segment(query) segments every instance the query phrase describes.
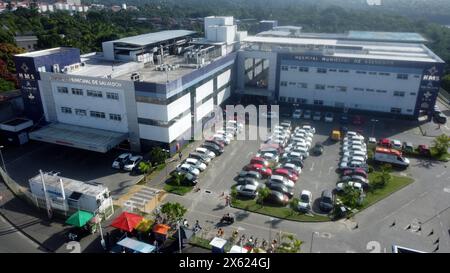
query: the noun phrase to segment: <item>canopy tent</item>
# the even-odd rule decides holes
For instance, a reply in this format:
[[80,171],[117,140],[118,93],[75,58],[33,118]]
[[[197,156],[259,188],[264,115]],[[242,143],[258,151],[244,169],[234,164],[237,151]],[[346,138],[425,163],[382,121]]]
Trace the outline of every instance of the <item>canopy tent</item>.
[[81,227],[85,226],[87,222],[91,220],[94,216],[92,213],[86,211],[80,210],[76,212],[67,219],[65,223],[76,227]]
[[168,236],[168,232],[170,228],[168,225],[160,224],[156,224],[153,228],[153,232],[158,234],[166,236],[167,234]]
[[150,229],[153,223],[153,221],[149,219],[143,219],[137,226],[135,229],[138,231],[143,232],[148,232]]
[[235,245],[230,249],[229,253],[247,253],[248,251],[247,249],[236,245]]
[[151,253],[155,251],[156,247],[152,245],[146,243],[130,238],[126,237],[117,243],[117,245],[124,247],[138,253]]
[[132,213],[124,212],[116,218],[112,223],[111,226],[122,230],[128,232],[130,232],[137,227],[140,222],[142,221],[143,217],[139,215],[134,214]]
[[212,248],[212,252],[215,253],[223,253],[225,252],[224,249],[227,242],[227,240],[217,237],[215,237],[209,244]]

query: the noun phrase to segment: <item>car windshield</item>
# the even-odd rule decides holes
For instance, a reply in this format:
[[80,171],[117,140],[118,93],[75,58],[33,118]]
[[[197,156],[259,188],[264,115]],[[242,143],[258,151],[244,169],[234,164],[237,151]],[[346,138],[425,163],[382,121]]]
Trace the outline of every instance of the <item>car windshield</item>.
[[304,202],[309,202],[309,196],[305,194],[302,194],[300,198],[301,201]]
[[322,198],[322,202],[327,203],[331,203],[331,198],[330,198],[326,196],[325,196]]

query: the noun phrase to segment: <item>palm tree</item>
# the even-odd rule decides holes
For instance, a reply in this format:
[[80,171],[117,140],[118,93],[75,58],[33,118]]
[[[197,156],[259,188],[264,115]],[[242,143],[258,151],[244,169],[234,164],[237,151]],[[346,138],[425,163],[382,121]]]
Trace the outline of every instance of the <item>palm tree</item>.
[[152,166],[150,162],[146,162],[142,161],[139,164],[139,169],[143,174],[144,172],[144,179],[146,183],[147,181],[147,177],[151,169],[151,165]]
[[299,253],[303,242],[297,238],[294,234],[283,234],[281,238],[280,247],[279,245],[278,250],[279,252],[290,253]]
[[161,213],[165,215],[165,218],[169,224],[173,225],[177,223],[177,222],[181,220],[187,211],[187,210],[184,206],[177,202],[173,203],[169,202],[164,204],[161,207]]
[[433,142],[433,147],[437,152],[439,156],[441,156],[447,153],[450,146],[450,136],[443,134],[434,139]]

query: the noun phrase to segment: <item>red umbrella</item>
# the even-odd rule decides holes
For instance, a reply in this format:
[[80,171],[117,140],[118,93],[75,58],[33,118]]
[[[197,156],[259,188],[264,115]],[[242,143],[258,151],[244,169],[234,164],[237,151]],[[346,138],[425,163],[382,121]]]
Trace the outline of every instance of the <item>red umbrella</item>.
[[112,223],[111,226],[122,230],[128,232],[130,232],[142,221],[143,217],[139,215],[134,214],[132,213],[124,212],[116,218]]

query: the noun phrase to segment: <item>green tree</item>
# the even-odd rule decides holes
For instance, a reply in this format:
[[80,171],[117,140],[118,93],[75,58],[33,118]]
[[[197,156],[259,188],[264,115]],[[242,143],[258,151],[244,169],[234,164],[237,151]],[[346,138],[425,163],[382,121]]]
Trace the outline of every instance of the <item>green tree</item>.
[[392,165],[390,164],[383,164],[380,168],[380,170],[378,174],[375,177],[371,184],[371,187],[374,189],[379,189],[384,188],[391,179],[391,174],[390,174],[392,170]]
[[434,139],[433,142],[433,148],[437,151],[437,155],[440,156],[447,154],[450,144],[450,136],[443,134]]
[[351,208],[356,208],[360,206],[362,204],[360,203],[361,197],[361,191],[356,188],[346,185],[343,190],[343,192],[341,195],[341,199],[344,205]]
[[158,165],[164,163],[166,162],[164,161],[168,158],[168,154],[160,147],[155,147],[150,151],[149,156],[151,161],[154,165]]
[[175,173],[172,173],[172,178],[171,176],[172,181],[175,185],[180,186],[184,180],[185,178],[185,174],[181,173],[181,174],[177,172],[173,172]]
[[145,181],[147,181],[147,177],[151,170],[152,164],[149,162],[141,161],[138,166],[140,171],[143,173],[144,173],[144,177]]
[[293,198],[292,198],[289,204],[289,205],[292,210],[292,212],[297,211],[295,210],[299,210],[298,209],[299,198],[295,198],[297,197]]
[[304,243],[293,234],[283,234],[281,237],[281,241],[276,251],[276,252],[287,253],[299,253],[301,249],[301,245]]
[[173,226],[174,225],[183,218],[183,217],[187,211],[187,210],[184,206],[177,202],[173,203],[170,202],[163,204],[160,211],[162,215],[168,224]]
[[270,189],[266,187],[265,187],[258,189],[258,193],[257,202],[258,203],[262,205],[264,201],[270,194]]

